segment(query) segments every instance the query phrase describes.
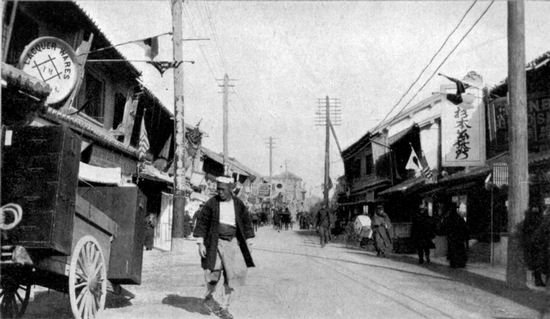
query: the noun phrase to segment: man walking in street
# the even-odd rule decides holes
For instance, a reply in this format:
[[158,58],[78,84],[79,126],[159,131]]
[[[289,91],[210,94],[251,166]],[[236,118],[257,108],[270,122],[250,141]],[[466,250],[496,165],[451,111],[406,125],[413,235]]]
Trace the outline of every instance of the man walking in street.
[[327,243],[329,239],[330,223],[330,214],[328,209],[326,205],[323,205],[323,206],[319,211],[317,215],[317,225],[319,228],[320,244],[323,249]]
[[[254,237],[254,231],[245,204],[232,194],[233,184],[233,178],[224,176],[217,178],[217,194],[206,202],[197,220],[193,235],[198,238],[198,248],[207,288],[204,304],[219,317],[225,319],[233,318],[228,309],[231,301],[231,295],[235,287],[244,285],[248,267],[255,267],[249,249],[249,239]],[[224,276],[224,286],[220,305],[216,302],[213,296],[217,285],[221,278],[222,272]]]

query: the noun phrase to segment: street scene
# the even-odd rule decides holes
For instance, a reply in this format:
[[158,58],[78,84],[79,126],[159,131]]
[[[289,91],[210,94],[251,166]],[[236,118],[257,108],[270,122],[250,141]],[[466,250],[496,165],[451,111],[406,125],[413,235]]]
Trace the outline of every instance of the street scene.
[[117,318],[531,318],[550,319],[550,32],[550,3],[543,1],[314,1],[96,0],[28,1],[2,1],[0,156],[0,318],[68,319]]
[[[407,256],[392,256],[383,259],[368,251],[350,248],[340,243],[329,243],[324,249],[320,248],[318,237],[314,231],[294,230],[278,232],[270,226],[260,228],[252,248],[257,267],[250,270],[246,286],[238,295],[232,312],[236,318],[357,318],[365,316],[392,318],[540,318],[537,308],[547,304],[547,295],[535,290],[527,297],[509,288],[497,279],[489,277],[480,270],[476,271],[451,270],[444,264],[418,265],[414,258]],[[114,296],[101,318],[214,318],[202,304],[204,285],[195,241],[187,241],[183,253],[165,253],[154,250],[144,255],[144,276],[141,286],[127,287],[135,297],[131,299]],[[26,318],[71,318],[70,308],[63,294],[43,291],[34,294],[36,302],[29,304]]]

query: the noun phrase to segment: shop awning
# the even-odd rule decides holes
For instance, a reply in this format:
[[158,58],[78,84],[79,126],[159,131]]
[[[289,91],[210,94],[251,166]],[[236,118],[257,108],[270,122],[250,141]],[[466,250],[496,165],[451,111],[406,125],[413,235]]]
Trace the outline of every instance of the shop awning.
[[362,182],[356,182],[352,183],[352,186],[351,195],[356,195],[362,193],[366,193],[366,191],[380,189],[378,188],[384,187],[391,183],[390,179],[384,178],[376,178],[376,179],[369,181],[361,183]]
[[414,178],[405,181],[399,184],[393,186],[379,193],[379,195],[383,196],[393,194],[407,194],[415,191],[422,187],[425,183],[426,179],[422,176]]
[[82,180],[88,182],[104,184],[115,185],[122,185],[122,171],[120,167],[112,168],[108,168],[95,166],[80,162],[78,176]]
[[451,175],[446,176],[442,178],[438,181],[438,184],[453,182],[460,180],[469,180],[480,177],[485,177],[492,171],[491,167],[487,166],[476,167],[468,170],[461,171]]

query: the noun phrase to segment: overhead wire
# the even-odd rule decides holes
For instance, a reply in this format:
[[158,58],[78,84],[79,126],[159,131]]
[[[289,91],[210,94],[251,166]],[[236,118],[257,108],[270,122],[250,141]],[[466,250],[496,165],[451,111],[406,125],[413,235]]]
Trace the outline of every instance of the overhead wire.
[[452,36],[460,26],[466,17],[475,5],[478,0],[474,0],[468,9],[467,9],[453,29],[447,36],[441,45],[438,49],[432,56],[429,61],[422,70],[416,78],[410,85],[391,109],[386,115],[380,123],[383,123],[401,102],[419,80],[426,70],[430,66],[437,56],[448,42]]
[[398,116],[414,99],[423,89],[436,74],[443,65],[459,46],[475,27],[479,22],[485,15],[493,4],[494,4],[495,0],[492,0],[490,3],[482,13],[454,47],[447,55],[444,59],[438,66],[436,69],[413,96],[399,111],[396,116]]

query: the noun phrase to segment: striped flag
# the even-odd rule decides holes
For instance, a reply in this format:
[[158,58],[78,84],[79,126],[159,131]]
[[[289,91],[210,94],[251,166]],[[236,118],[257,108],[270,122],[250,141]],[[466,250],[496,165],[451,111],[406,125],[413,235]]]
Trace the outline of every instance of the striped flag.
[[142,119],[140,130],[140,136],[138,149],[139,157],[143,158],[149,149],[150,147],[148,136],[145,125],[145,113]]
[[427,180],[432,181],[434,176],[423,152],[422,151],[422,156],[420,159],[421,169],[421,173]]
[[418,157],[414,149],[411,144],[411,153],[408,161],[405,168],[414,170],[416,173],[416,177],[420,174],[426,178],[427,180],[432,181],[434,176],[423,152],[422,151],[422,156]]

